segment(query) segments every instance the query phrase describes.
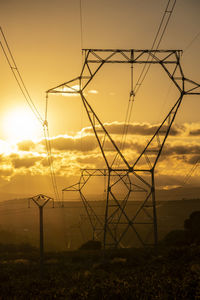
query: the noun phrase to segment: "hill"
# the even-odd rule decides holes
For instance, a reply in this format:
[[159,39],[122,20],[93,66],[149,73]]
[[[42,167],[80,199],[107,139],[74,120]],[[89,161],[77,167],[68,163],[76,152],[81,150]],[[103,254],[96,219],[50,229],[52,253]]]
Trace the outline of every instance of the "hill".
[[[81,201],[64,201],[64,207],[61,207],[60,203],[55,203],[54,209],[50,201],[44,209],[44,225],[45,247],[48,250],[65,250],[76,249],[83,243],[92,238],[92,231],[86,216],[86,212]],[[28,202],[26,198],[14,199],[0,202],[0,243],[19,243],[24,242],[29,243],[34,246],[38,246],[39,238],[39,215],[38,208],[32,201],[29,209],[28,207]],[[169,231],[183,228],[184,221],[193,211],[200,210],[200,200],[192,198],[180,200],[180,190],[175,190],[174,197],[179,200],[171,200],[171,197],[167,200],[158,200],[157,205],[158,231],[158,237],[160,241]],[[133,214],[140,202],[134,201],[130,201],[127,208],[129,214]],[[99,214],[104,214],[103,207],[104,205],[102,201],[96,201],[92,203]],[[136,246],[134,239],[130,237],[131,242]],[[185,196],[189,196],[191,194],[189,189]],[[163,199],[163,195],[162,197],[157,196],[157,199]],[[167,197],[164,190],[163,194]],[[198,188],[195,195],[197,195]]]

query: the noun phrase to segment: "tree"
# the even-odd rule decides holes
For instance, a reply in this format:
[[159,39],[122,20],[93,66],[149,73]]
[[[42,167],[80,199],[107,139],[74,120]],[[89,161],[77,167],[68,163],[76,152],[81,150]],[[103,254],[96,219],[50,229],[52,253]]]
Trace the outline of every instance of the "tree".
[[189,218],[184,221],[184,228],[188,234],[190,238],[191,242],[200,242],[200,211],[196,211],[192,212]]

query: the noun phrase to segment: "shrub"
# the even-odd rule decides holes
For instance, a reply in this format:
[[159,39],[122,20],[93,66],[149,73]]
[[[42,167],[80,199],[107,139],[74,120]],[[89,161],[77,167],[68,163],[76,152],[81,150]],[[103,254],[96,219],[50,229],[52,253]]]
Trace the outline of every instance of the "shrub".
[[187,234],[185,230],[174,230],[170,232],[164,237],[162,243],[169,246],[180,246],[184,245],[188,243],[188,239]]
[[90,240],[88,241],[82,245],[81,245],[79,249],[82,250],[100,250],[101,248],[101,243],[100,241]]
[[189,236],[190,236],[191,242],[200,242],[200,229],[199,231],[200,225],[200,211],[195,211],[193,212],[192,212],[189,218],[184,221],[184,227]]

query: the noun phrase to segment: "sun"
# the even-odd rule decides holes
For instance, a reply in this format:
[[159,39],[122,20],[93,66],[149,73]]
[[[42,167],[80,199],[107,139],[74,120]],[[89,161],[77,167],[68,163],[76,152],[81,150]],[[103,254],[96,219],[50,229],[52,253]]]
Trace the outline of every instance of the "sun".
[[25,140],[35,140],[41,138],[42,134],[42,127],[41,125],[34,115],[30,110],[21,108],[18,108],[13,110],[6,113],[3,122],[3,128],[6,140],[13,143],[19,142]]

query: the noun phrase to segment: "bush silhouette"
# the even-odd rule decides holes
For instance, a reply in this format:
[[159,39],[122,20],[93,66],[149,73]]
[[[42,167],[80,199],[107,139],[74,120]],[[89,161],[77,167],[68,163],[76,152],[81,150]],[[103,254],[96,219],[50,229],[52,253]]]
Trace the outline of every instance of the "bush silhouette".
[[90,240],[88,241],[82,245],[79,249],[82,250],[97,250],[101,249],[101,242],[99,241]]
[[185,230],[172,230],[165,236],[162,242],[164,245],[173,246],[180,246],[184,245],[188,243],[187,235]]
[[195,211],[191,213],[191,215],[184,222],[184,230],[173,230],[168,233],[161,242],[163,244],[173,246],[179,246],[194,243],[200,243],[200,211]]
[[189,236],[190,236],[191,242],[200,242],[200,211],[196,211],[192,212],[189,218],[184,221],[184,227]]

